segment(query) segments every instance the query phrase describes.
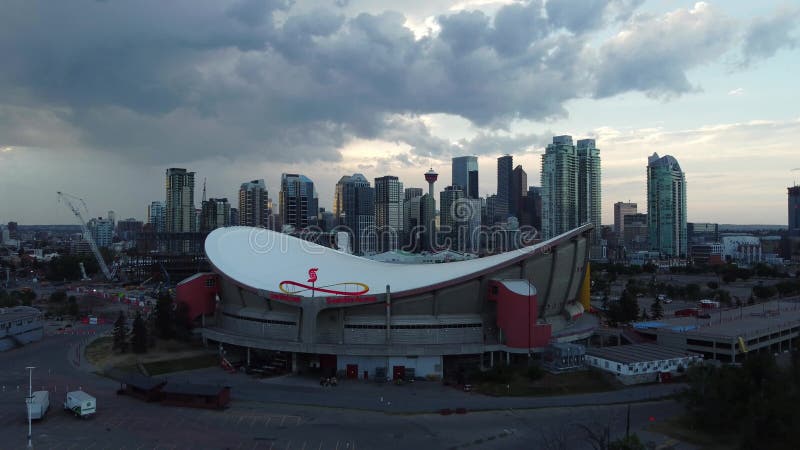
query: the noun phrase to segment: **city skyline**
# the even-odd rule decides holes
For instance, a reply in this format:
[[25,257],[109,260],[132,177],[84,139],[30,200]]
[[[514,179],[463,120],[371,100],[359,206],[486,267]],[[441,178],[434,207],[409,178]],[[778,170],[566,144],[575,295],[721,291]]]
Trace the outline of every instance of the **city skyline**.
[[[196,15],[179,14],[185,4],[163,6],[171,11],[113,3],[38,6],[34,0],[17,6],[1,19],[0,45],[7,49],[7,72],[0,80],[0,220],[28,224],[73,223],[68,211],[58,207],[55,192],[61,190],[85,198],[94,217],[114,209],[120,218],[145,218],[148,203],[162,199],[164,169],[182,166],[207,179],[209,197],[235,199],[241,182],[264,178],[269,192],[280,192],[280,173],[303,173],[315,181],[321,206],[331,211],[334,186],[341,175],[363,172],[368,180],[392,174],[408,187],[425,187],[421,174],[431,166],[441,174],[440,185],[449,186],[451,157],[478,155],[480,196],[495,193],[496,158],[508,152],[531,180],[539,180],[539,160],[550,137],[563,134],[593,139],[603,151],[602,222],[610,225],[615,201],[646,203],[646,157],[655,151],[677,157],[692,184],[687,199],[687,220],[701,222],[786,224],[784,190],[798,180],[795,143],[800,137],[800,119],[793,107],[800,98],[791,76],[800,64],[800,48],[795,46],[800,8],[783,2],[608,2],[598,9],[560,10],[561,2],[535,3],[409,2],[396,14],[384,3],[349,1],[341,7],[314,1],[277,10],[248,9],[257,3],[233,2],[193,5]],[[71,58],[41,60],[51,49],[56,41]],[[361,62],[374,60],[398,76],[373,71]],[[536,69],[519,62],[547,53]],[[730,195],[736,180],[748,180],[747,188]],[[389,43],[389,52],[373,53],[377,41]],[[209,23],[218,25],[214,38],[204,31]],[[356,60],[346,60],[343,48],[353,49]],[[49,30],[59,30],[59,39],[46,39]],[[597,69],[587,76],[581,66],[589,64]],[[77,14],[87,21],[61,22]],[[485,92],[468,91],[474,85],[486,85]],[[677,37],[659,46],[664,35]]]

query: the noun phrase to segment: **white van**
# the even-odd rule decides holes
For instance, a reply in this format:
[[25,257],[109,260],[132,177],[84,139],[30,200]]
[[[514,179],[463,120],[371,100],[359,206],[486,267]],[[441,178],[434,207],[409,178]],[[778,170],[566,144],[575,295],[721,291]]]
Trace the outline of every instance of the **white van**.
[[32,420],[38,420],[43,419],[49,408],[49,391],[34,391],[30,399],[26,400],[29,415]]
[[79,417],[88,417],[96,412],[96,399],[83,391],[75,391],[67,393],[65,402],[64,403],[64,409],[72,412]]

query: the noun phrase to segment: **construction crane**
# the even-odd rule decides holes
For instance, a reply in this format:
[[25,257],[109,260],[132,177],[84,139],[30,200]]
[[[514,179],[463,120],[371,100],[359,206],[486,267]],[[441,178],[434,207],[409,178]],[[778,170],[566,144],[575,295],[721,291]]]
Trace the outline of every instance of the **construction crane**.
[[103,258],[99,250],[93,237],[90,232],[81,212],[74,202],[79,202],[88,215],[88,208],[84,200],[78,197],[59,191],[57,191],[59,202],[63,201],[70,209],[79,220],[84,237],[88,240],[91,249],[98,263],[100,268],[107,280],[113,281],[114,275],[110,271]]

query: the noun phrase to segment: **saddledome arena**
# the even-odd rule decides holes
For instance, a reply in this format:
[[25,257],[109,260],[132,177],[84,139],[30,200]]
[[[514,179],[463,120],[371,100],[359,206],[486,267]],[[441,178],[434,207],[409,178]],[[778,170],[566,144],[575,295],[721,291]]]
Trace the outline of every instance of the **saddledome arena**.
[[320,369],[328,373],[339,372],[349,378],[371,378],[442,377],[463,369],[465,365],[487,367],[502,361],[513,362],[543,351],[550,343],[586,340],[598,325],[595,316],[582,313],[588,305],[588,237],[592,225],[586,225],[541,243],[520,249],[472,260],[437,264],[395,264],[378,262],[344,253],[284,234],[258,228],[234,227],[216,229],[206,238],[205,249],[214,273],[198,274],[182,282],[177,289],[196,299],[205,298],[203,310],[214,313],[203,330],[205,339],[219,343],[226,352],[235,351],[250,356],[251,350],[278,352],[290,361],[293,372]]

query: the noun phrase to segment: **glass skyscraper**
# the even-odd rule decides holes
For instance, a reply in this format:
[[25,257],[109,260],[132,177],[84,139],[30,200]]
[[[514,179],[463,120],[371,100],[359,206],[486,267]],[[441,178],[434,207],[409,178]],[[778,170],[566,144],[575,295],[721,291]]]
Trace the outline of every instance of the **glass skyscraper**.
[[667,257],[687,257],[687,250],[686,184],[685,175],[676,159],[669,155],[660,157],[655,153],[648,158],[647,175],[647,184],[648,232],[650,248]]
[[478,165],[477,156],[462,156],[452,158],[452,185],[456,185],[461,187],[465,195],[470,198],[478,198]]

